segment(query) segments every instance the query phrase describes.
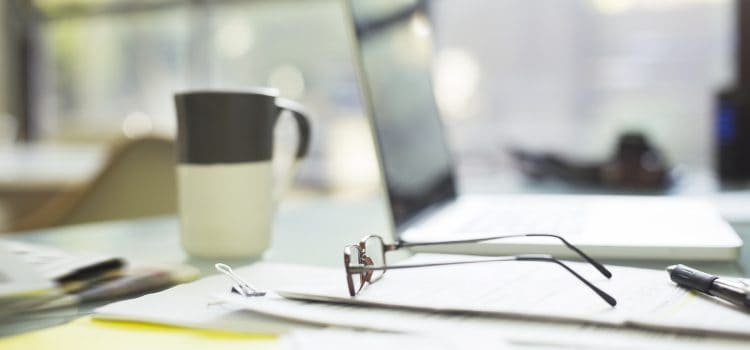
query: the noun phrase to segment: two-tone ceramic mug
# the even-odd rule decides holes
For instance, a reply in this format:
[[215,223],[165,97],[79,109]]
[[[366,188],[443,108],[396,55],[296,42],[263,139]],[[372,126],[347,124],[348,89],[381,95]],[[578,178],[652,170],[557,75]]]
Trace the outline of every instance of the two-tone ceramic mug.
[[177,167],[178,199],[182,245],[187,252],[195,256],[235,258],[260,256],[269,246],[275,209],[281,193],[272,176],[272,162],[274,130],[280,115],[284,111],[290,111],[298,125],[299,143],[295,157],[298,161],[306,155],[310,140],[310,126],[306,114],[298,104],[278,97],[278,90],[261,88],[240,92],[216,91],[194,91],[175,94],[175,99],[178,122],[178,163]]

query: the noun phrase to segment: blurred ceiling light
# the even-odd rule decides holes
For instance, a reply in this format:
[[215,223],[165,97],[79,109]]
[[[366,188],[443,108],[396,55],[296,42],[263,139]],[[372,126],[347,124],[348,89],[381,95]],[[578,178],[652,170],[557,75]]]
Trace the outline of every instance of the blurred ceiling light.
[[146,135],[152,131],[153,127],[151,118],[147,114],[140,112],[130,112],[125,118],[122,124],[122,130],[125,136],[129,138],[135,138]]
[[425,37],[429,36],[431,32],[430,23],[424,15],[420,13],[415,13],[412,17],[410,21],[410,27],[413,33],[420,37]]
[[619,15],[632,10],[657,11],[668,11],[689,6],[698,5],[718,3],[725,3],[730,0],[660,0],[656,1],[652,0],[590,0],[590,2],[596,10],[605,15]]
[[[716,3],[727,3],[729,0],[665,0],[653,1],[639,0],[638,5],[639,9],[647,10],[652,11],[669,11],[690,6],[709,4]],[[739,0],[744,1],[746,0]]]
[[634,0],[590,0],[595,9],[599,12],[606,15],[617,15],[622,14],[628,11],[632,8],[634,4]]
[[305,93],[305,82],[303,74],[300,69],[295,66],[287,64],[276,67],[271,72],[268,79],[268,85],[279,89],[282,95],[289,98],[298,99]]
[[445,49],[438,53],[435,61],[434,78],[434,88],[437,101],[442,113],[447,117],[456,120],[464,118],[470,115],[469,111],[473,109],[469,104],[477,100],[472,98],[474,97],[478,87],[480,74],[479,66],[473,56],[464,50],[460,49]]
[[254,32],[251,25],[245,20],[237,19],[233,19],[227,21],[221,25],[215,33],[214,38],[214,45],[221,55],[228,58],[237,58],[247,54],[254,44],[255,38]]

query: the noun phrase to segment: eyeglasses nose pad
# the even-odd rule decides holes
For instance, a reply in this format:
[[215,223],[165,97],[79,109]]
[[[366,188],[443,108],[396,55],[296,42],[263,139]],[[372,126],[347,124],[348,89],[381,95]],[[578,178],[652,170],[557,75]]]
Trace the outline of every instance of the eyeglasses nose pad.
[[[365,267],[370,266],[374,266],[374,264],[373,260],[369,257],[365,255],[362,256],[362,261]],[[365,272],[364,273],[364,281],[369,283],[371,280],[373,273],[373,271],[367,271]]]

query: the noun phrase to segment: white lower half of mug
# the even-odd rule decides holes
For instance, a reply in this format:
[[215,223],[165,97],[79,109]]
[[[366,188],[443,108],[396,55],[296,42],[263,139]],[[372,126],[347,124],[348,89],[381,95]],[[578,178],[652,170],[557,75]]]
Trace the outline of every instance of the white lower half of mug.
[[178,191],[178,199],[182,246],[189,254],[202,257],[227,258],[260,257],[269,246],[275,205],[272,195],[272,178],[270,161],[224,164],[178,164],[177,169]]

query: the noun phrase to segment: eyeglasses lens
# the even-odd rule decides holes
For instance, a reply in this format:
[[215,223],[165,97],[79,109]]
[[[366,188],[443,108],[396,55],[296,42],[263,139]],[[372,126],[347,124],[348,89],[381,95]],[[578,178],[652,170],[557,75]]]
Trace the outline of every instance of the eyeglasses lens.
[[[385,258],[382,238],[375,236],[369,236],[364,243],[364,253],[366,257],[366,264],[372,267],[385,267]],[[380,278],[384,274],[384,270],[379,270],[377,271],[371,271],[368,281],[373,282]]]
[[[358,246],[347,246],[344,251],[344,261],[347,271],[351,271],[351,268],[360,267],[364,265],[360,263],[361,253]],[[350,295],[352,296],[356,295],[361,288],[365,280],[365,275],[361,272],[349,272],[347,275],[347,282]]]

